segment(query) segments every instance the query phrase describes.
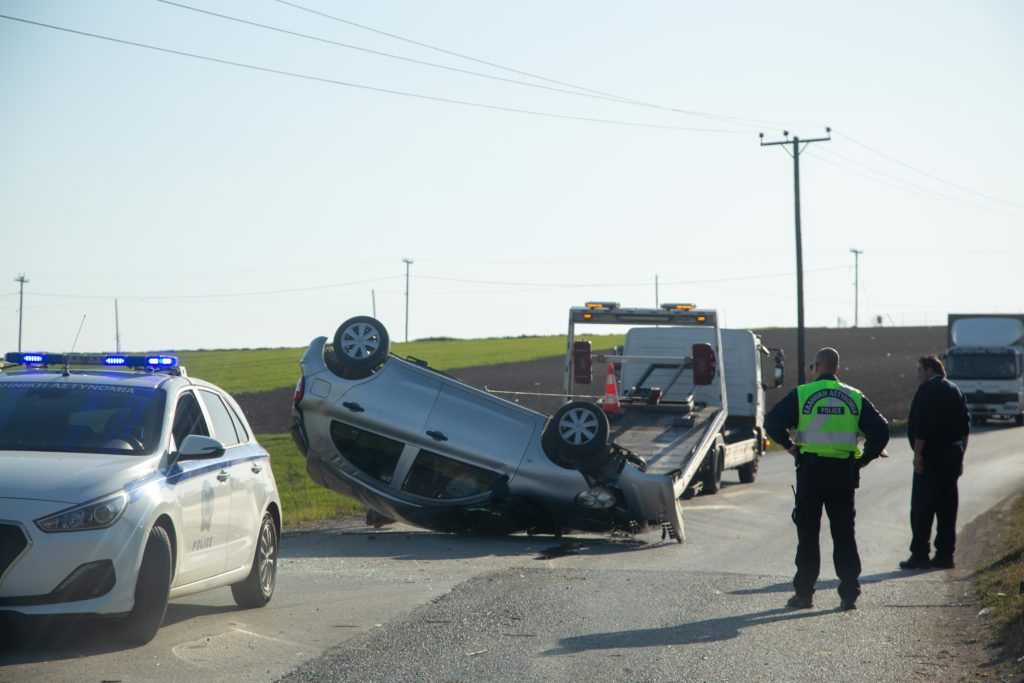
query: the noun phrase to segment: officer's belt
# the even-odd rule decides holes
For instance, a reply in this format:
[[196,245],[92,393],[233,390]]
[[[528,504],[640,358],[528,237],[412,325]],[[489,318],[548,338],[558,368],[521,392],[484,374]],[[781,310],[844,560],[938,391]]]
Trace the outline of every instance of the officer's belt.
[[801,456],[809,456],[826,460],[834,461],[837,460],[848,460],[854,456],[854,452],[844,453],[822,454],[801,450]]

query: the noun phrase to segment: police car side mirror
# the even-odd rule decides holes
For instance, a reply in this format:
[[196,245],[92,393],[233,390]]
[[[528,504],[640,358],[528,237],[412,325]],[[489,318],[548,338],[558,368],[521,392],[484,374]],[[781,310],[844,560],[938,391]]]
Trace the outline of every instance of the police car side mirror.
[[192,434],[185,437],[178,451],[175,455],[175,461],[198,459],[214,459],[220,457],[225,451],[224,444],[218,440],[211,437]]

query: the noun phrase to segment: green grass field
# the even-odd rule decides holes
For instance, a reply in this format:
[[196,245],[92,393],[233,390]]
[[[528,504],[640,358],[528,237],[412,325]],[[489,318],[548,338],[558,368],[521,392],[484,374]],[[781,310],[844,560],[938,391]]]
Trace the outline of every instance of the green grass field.
[[[294,386],[299,376],[298,362],[306,349],[279,348],[275,349],[259,349],[186,351],[179,354],[181,363],[191,375],[216,384],[230,393],[255,393]],[[549,357],[560,356],[565,353],[565,336],[554,336],[478,339],[470,340],[428,340],[392,344],[392,353],[401,356],[412,356],[425,360],[436,369],[447,370],[532,360]],[[623,335],[589,335],[595,349],[606,349],[623,342]]]

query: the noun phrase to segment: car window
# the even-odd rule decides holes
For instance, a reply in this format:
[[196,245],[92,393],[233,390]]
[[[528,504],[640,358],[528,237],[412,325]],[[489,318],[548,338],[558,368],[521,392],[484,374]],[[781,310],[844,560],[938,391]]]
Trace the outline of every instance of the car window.
[[488,491],[493,485],[497,475],[490,471],[442,456],[429,451],[421,450],[416,459],[402,487],[404,491],[424,497],[439,499],[463,498]]
[[341,422],[333,421],[331,425],[331,435],[335,445],[343,457],[354,466],[367,475],[386,484],[391,482],[396,467],[401,456],[404,445],[400,442],[352,427]]
[[191,391],[187,391],[179,397],[176,407],[172,431],[176,449],[180,446],[186,436],[193,434],[204,436],[209,436],[209,430],[196,397]]
[[207,390],[200,390],[200,395],[211,419],[214,432],[213,436],[219,440],[226,446],[233,446],[239,444],[240,440],[236,432],[234,424],[228,410],[224,404],[223,400],[216,394]]
[[148,454],[156,449],[161,431],[165,393],[158,389],[123,385],[115,383],[101,384],[69,381],[53,382],[27,381],[0,382],[0,450],[84,452],[119,454]]
[[229,402],[227,405],[228,410],[240,442],[248,442],[249,438],[248,432],[244,425],[243,421],[234,408]]

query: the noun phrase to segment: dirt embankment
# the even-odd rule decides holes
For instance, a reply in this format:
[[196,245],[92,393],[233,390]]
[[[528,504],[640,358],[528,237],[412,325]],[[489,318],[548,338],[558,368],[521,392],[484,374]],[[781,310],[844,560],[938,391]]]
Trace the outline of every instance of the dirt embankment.
[[[815,351],[824,346],[833,346],[840,352],[842,368],[840,374],[841,380],[861,389],[869,399],[889,420],[904,419],[916,386],[914,370],[917,358],[926,353],[943,353],[946,337],[945,327],[881,328],[880,327],[848,329],[811,328],[806,331],[805,354],[807,363],[812,362]],[[563,358],[559,357],[531,361],[454,370],[449,373],[466,384],[494,391],[498,396],[549,415],[559,406],[562,387]],[[236,396],[256,433],[284,433],[290,428],[293,388],[282,388],[274,391]],[[796,385],[798,377],[796,329],[774,329],[761,332],[764,345],[783,349],[786,359],[786,377],[782,388],[769,392],[767,402],[769,407]],[[604,372],[598,366],[595,370],[595,382],[589,388],[590,395],[599,396],[603,393]]]

